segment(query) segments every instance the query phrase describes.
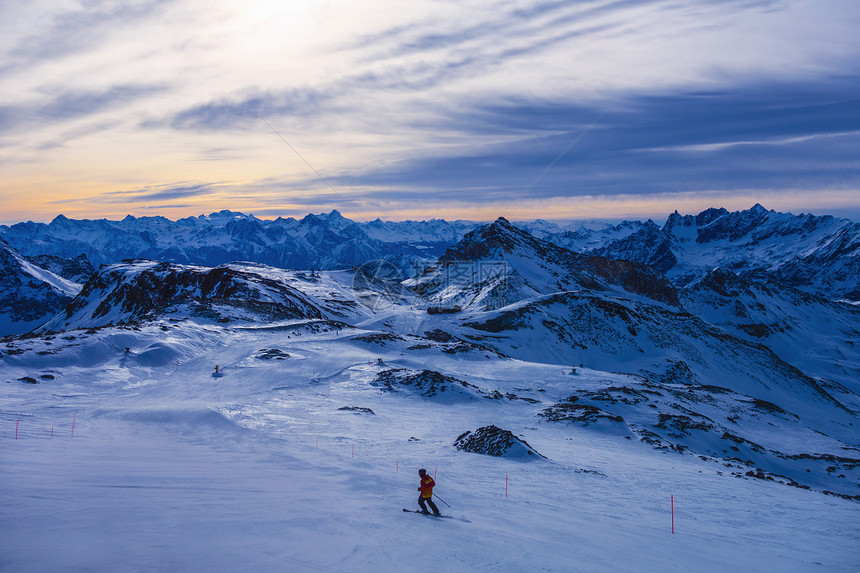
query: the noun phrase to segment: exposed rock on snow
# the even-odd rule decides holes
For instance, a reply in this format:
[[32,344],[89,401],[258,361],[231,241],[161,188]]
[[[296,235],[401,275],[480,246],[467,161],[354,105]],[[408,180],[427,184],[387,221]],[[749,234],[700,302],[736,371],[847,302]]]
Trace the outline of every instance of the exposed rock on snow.
[[471,431],[465,432],[458,437],[453,444],[458,450],[499,457],[523,459],[547,459],[535,450],[524,440],[518,437],[508,430],[504,430],[494,425],[490,425]]
[[371,384],[392,392],[406,389],[411,392],[429,398],[454,401],[473,400],[479,398],[480,390],[475,386],[465,381],[430,370],[420,370],[400,369],[390,369],[378,373]]
[[256,358],[263,360],[283,360],[288,358],[291,356],[289,354],[284,352],[279,349],[274,348],[270,349],[265,348],[260,350]]
[[369,343],[384,346],[388,343],[393,342],[404,342],[405,338],[395,334],[389,333],[374,333],[370,334],[356,336],[351,339],[355,341]]
[[354,406],[345,406],[337,409],[340,411],[344,411],[353,412],[359,414],[366,414],[375,415],[375,412],[370,408]]
[[620,416],[610,414],[595,406],[584,404],[578,404],[579,396],[572,396],[567,399],[541,411],[539,415],[549,421],[557,422],[560,421],[566,421],[580,423],[586,426],[601,420],[607,420],[611,422],[624,423],[624,419]]

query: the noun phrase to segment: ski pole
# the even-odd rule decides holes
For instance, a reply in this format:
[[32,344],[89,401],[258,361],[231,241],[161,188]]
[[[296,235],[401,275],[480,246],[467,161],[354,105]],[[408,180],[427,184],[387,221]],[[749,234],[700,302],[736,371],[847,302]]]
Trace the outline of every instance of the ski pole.
[[434,492],[433,496],[440,501],[441,501],[447,506],[450,508],[451,506],[437,495]]

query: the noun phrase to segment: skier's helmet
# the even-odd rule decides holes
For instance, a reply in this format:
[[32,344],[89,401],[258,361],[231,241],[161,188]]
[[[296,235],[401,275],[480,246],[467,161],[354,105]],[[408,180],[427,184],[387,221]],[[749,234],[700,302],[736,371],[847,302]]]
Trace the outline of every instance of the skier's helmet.
[[423,469],[419,469],[418,472],[419,476],[423,476],[422,477],[426,474],[426,470],[422,468]]

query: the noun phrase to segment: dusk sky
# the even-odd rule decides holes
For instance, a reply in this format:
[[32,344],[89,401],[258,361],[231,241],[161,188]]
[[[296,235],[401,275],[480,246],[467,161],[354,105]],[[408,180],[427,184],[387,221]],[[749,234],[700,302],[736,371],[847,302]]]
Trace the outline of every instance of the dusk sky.
[[355,0],[225,1],[181,0],[0,0],[0,222],[48,221],[60,213],[73,218],[161,215],[174,218],[229,209],[268,218],[336,210],[355,220],[432,218],[490,220],[502,214],[510,219],[663,218],[671,212],[695,213],[710,206],[744,210],[757,202],[778,211],[828,213],[860,220],[860,8],[858,0],[641,0],[539,1]]

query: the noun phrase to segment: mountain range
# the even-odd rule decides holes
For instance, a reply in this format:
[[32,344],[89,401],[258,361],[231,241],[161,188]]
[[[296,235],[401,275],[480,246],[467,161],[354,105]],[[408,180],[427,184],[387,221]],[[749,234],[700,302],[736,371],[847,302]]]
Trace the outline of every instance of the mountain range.
[[[60,216],[49,224],[25,223],[2,229],[7,335],[33,331],[19,340],[53,340],[59,333],[108,332],[151,324],[182,324],[211,333],[247,329],[260,333],[290,332],[299,339],[333,332],[382,355],[415,356],[416,364],[370,377],[366,383],[392,391],[436,387],[427,397],[459,396],[468,401],[496,396],[544,405],[538,416],[547,422],[603,427],[654,446],[736,463],[796,485],[808,484],[849,496],[860,462],[848,454],[860,448],[855,427],[860,409],[860,306],[851,303],[857,291],[857,224],[832,218],[778,214],[757,206],[737,214],[714,208],[694,216],[671,215],[662,228],[649,221],[613,225],[589,223],[567,230],[542,220],[518,226],[502,218],[485,225],[462,222],[356,223],[337,214],[265,221],[229,211],[172,222],[159,217],[118,221],[73,221]],[[571,378],[569,393],[548,402],[438,371],[430,357],[439,353],[560,366]],[[164,364],[177,354],[159,348],[147,353],[149,364]],[[583,372],[606,376],[606,384],[579,386],[575,380]],[[424,260],[434,252],[434,257],[405,279],[404,262]],[[12,337],[6,359],[16,363],[21,347]],[[41,354],[61,354],[73,344],[55,344]],[[264,357],[288,358],[269,344]],[[294,271],[280,266],[308,266]]]
[[[163,217],[126,217],[121,220],[73,220],[60,215],[48,224],[29,222],[0,227],[0,237],[25,257],[45,257],[84,260],[96,266],[133,258],[209,266],[240,260],[261,263],[280,268],[328,270],[350,268],[372,260],[385,259],[397,267],[405,279],[419,273],[480,223],[438,220],[394,222],[385,221],[355,222],[335,211],[325,214],[267,220],[229,210],[171,221]],[[720,266],[741,275],[758,274],[830,299],[860,301],[860,225],[849,220],[824,216],[781,214],[757,204],[746,211],[730,212],[724,209],[709,209],[696,215],[671,214],[661,227],[651,221],[625,221],[621,223],[581,222],[562,226],[543,220],[515,224],[537,238],[575,252],[647,264],[668,277],[676,286],[685,287]],[[65,276],[82,283],[81,272]]]

